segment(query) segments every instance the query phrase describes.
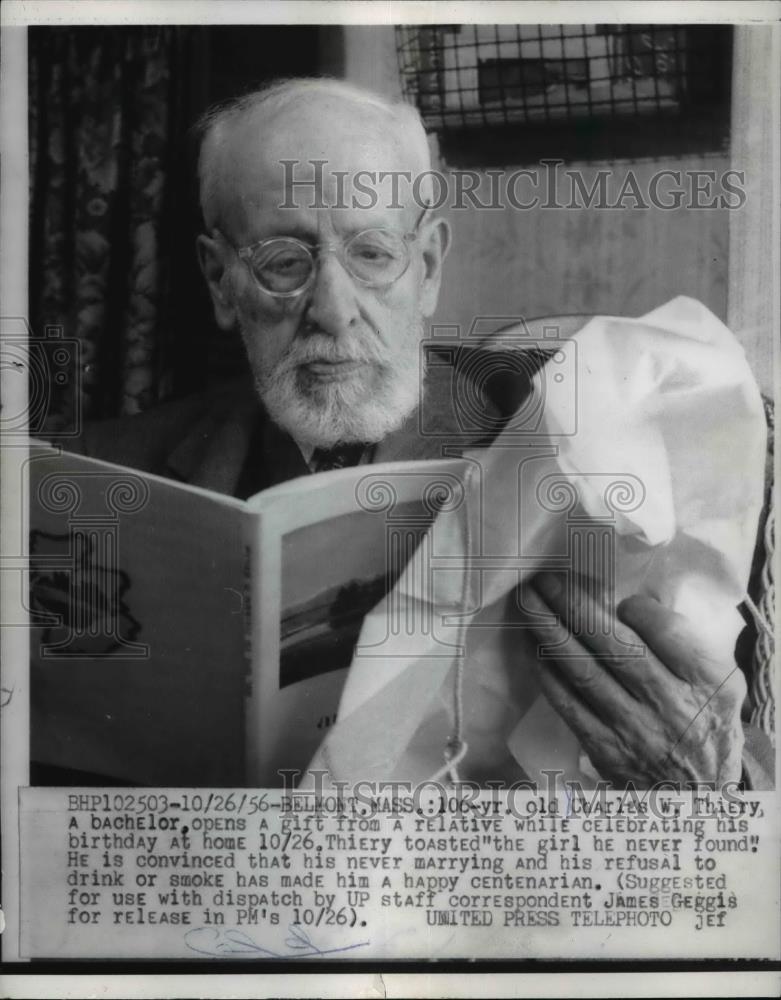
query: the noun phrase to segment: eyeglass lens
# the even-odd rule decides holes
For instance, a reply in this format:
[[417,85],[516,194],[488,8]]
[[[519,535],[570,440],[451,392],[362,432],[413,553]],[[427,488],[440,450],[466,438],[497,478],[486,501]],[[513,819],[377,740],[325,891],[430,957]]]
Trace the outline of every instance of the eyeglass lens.
[[[346,269],[361,283],[375,287],[390,284],[403,274],[409,264],[409,250],[405,239],[390,231],[379,229],[358,233],[342,246],[340,258]],[[283,294],[294,292],[304,287],[310,279],[314,269],[314,254],[304,245],[295,240],[280,237],[256,249],[249,262],[260,285],[272,293]]]

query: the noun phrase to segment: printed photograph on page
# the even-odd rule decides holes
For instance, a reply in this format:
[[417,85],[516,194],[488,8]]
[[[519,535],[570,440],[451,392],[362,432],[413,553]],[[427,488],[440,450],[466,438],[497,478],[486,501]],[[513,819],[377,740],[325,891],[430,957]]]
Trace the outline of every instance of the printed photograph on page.
[[471,7],[452,23],[390,23],[374,4],[361,24],[328,16],[266,24],[259,9],[202,23],[151,14],[120,25],[102,17],[32,18],[10,3],[3,39],[3,606],[3,961],[19,971],[50,961],[173,959],[192,972],[213,961],[362,970],[395,960],[573,961],[696,962],[705,972],[731,960],[757,972],[780,960],[774,465],[778,322],[779,28],[765,4],[754,21],[643,20],[639,4],[621,7],[623,20],[535,21],[512,3],[488,19]]

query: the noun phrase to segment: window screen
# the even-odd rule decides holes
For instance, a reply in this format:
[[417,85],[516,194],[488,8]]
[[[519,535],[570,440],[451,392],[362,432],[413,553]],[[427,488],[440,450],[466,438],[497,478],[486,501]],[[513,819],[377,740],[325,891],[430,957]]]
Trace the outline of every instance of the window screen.
[[[714,26],[592,24],[586,25],[482,25],[397,26],[397,44],[403,89],[408,99],[417,105],[427,126],[445,134],[478,126],[501,128],[509,125],[554,126],[577,124],[640,121],[646,129],[650,120],[712,119],[728,109],[729,53],[729,28]],[[713,135],[713,143],[718,144],[723,136]]]

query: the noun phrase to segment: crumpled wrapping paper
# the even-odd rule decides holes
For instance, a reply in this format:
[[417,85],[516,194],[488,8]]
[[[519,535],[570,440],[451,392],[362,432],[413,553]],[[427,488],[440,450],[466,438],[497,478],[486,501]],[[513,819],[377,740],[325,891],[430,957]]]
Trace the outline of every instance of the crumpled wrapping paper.
[[457,773],[472,780],[538,778],[543,768],[560,768],[566,777],[588,781],[596,777],[570,729],[539,692],[529,665],[537,655],[537,641],[523,624],[530,618],[518,599],[518,585],[542,567],[591,578],[611,608],[631,593],[647,593],[683,614],[731,650],[743,623],[737,609],[745,594],[762,497],[766,431],[762,401],[742,348],[725,326],[701,303],[681,296],[641,318],[594,317],[535,375],[533,393],[523,411],[542,415],[535,426],[520,411],[489,447],[465,455],[462,501],[444,509],[389,596],[365,619],[334,727],[309,768],[326,771],[331,780],[423,780],[442,773],[447,742],[456,728],[469,747]]

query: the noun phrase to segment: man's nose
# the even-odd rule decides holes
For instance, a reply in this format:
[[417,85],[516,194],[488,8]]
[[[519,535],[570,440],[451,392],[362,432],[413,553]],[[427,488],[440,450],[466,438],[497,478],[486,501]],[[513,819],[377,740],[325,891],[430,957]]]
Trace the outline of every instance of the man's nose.
[[320,253],[317,263],[315,277],[306,314],[307,318],[311,324],[326,333],[337,337],[346,332],[359,317],[355,286],[353,281],[333,252]]

